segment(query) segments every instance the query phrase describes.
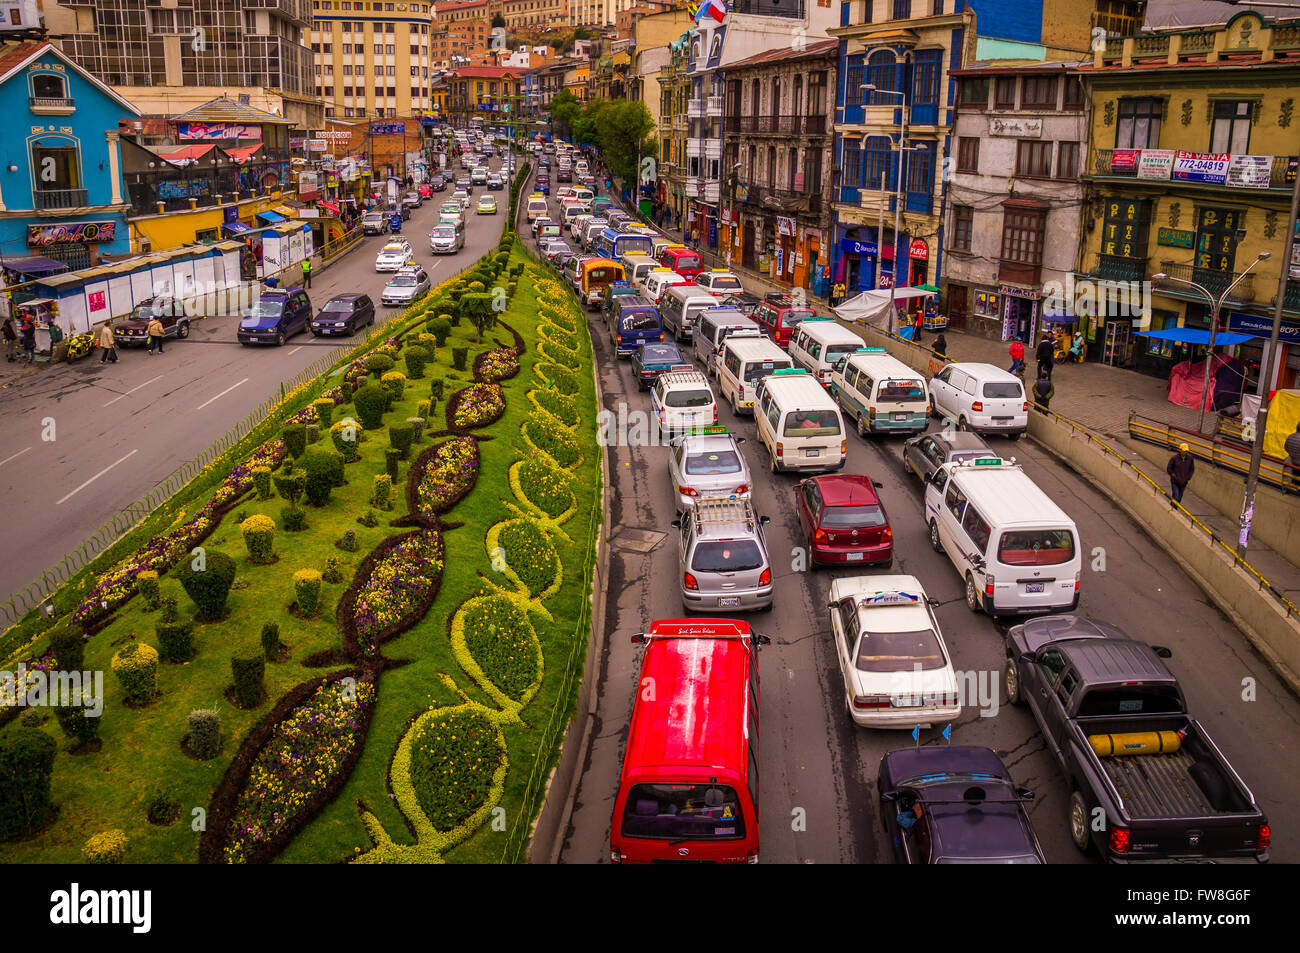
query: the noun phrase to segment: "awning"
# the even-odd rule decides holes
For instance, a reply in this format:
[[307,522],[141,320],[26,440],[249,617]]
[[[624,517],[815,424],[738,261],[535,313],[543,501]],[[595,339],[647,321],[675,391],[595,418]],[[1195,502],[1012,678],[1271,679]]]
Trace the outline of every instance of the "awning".
[[256,214],[257,219],[268,224],[276,224],[287,220],[284,216],[277,212],[268,210]]
[[[1140,331],[1135,333],[1139,335],[1178,343],[1208,345],[1210,338],[1210,332],[1205,329],[1183,328],[1176,328],[1156,331]],[[1216,346],[1222,345],[1227,346],[1239,344],[1249,340],[1253,340],[1257,336],[1224,331],[1218,331],[1213,338]]]
[[[891,298],[891,289],[886,288],[863,292],[832,309],[837,316],[846,321],[855,322],[860,321],[883,326],[887,321]],[[915,298],[929,297],[939,293],[924,286],[905,286],[893,289],[892,298],[895,304]]]
[[340,214],[340,207],[330,202],[318,201],[317,206],[321,209],[328,211],[336,215]]
[[235,234],[251,231],[252,227],[240,221],[230,222],[225,224],[225,229],[229,232]]
[[0,259],[0,266],[7,270],[22,274],[57,272],[67,270],[69,266],[64,262],[41,256],[29,256],[17,258]]
[[204,156],[215,148],[215,144],[193,144],[172,151],[155,153],[160,157],[172,163],[188,162],[196,160]]
[[238,163],[242,163],[246,161],[257,151],[263,147],[261,143],[253,145],[233,148],[226,150],[227,154]]
[[287,205],[275,206],[274,211],[288,219],[296,218],[298,214],[298,210]]

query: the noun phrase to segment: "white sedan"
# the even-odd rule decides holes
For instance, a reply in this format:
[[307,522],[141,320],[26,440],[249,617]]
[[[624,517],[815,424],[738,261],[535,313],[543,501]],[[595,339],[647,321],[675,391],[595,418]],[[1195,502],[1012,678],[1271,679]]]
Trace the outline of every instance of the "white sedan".
[[926,727],[958,718],[961,711],[957,680],[928,597],[916,577],[904,575],[871,575],[834,579],[828,605],[833,639],[843,681],[843,696],[846,709],[857,726],[908,729],[918,725]]
[[397,238],[389,241],[379,250],[374,267],[377,272],[396,272],[414,261],[414,252],[409,242],[404,238]]

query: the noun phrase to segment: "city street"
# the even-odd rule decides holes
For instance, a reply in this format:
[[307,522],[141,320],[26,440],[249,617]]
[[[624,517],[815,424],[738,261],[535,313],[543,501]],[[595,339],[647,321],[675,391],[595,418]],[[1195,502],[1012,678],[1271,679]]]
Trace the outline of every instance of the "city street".
[[[306,332],[292,338],[282,348],[238,345],[234,337],[239,317],[229,316],[195,321],[188,340],[167,340],[164,354],[151,356],[142,348],[120,348],[117,364],[100,364],[98,351],[74,364],[51,367],[0,392],[0,490],[6,501],[0,546],[7,556],[0,568],[0,589],[6,598],[77,547],[105,521],[197,455],[261,403],[279,393],[281,384],[328,352],[351,347],[358,338],[317,338]],[[497,197],[498,214],[477,216],[472,206],[466,213],[466,246],[455,255],[432,255],[427,237],[442,203],[451,197],[452,189],[433,193],[402,227],[434,285],[482,255],[499,241],[508,202],[508,189],[488,193],[481,185],[471,194],[475,202],[483,193]],[[390,275],[374,272],[374,258],[387,236],[371,236],[326,268],[316,267],[309,295],[316,311],[336,293],[366,291],[375,302],[377,325],[401,311],[380,305],[380,293]]]
[[[718,422],[743,437],[758,513],[771,517],[766,543],[775,569],[775,608],[747,617],[773,643],[760,652],[762,748],[762,860],[786,863],[888,863],[892,853],[880,826],[874,776],[884,752],[912,744],[910,733],[857,729],[845,715],[825,605],[832,578],[853,572],[791,569],[802,540],[791,499],[797,476],[770,474],[753,422],[720,405]],[[1168,646],[1192,714],[1200,718],[1271,818],[1286,818],[1300,808],[1287,753],[1300,704],[1171,559],[1105,496],[1058,464],[1028,440],[1004,443],[993,437],[993,448],[1017,459],[1036,483],[1074,519],[1081,532],[1085,557],[1080,613],[1110,621],[1140,639]],[[629,641],[655,619],[681,617],[673,504],[667,472],[668,449],[661,447],[608,447],[611,482],[611,582],[598,653],[598,712],[562,856],[569,863],[608,862],[610,821],[634,694],[641,650]],[[1080,862],[1066,825],[1067,788],[1028,711],[1007,707],[1001,677],[1003,656],[1000,628],[984,615],[971,615],[964,603],[961,581],[948,559],[929,546],[918,481],[901,469],[901,439],[850,436],[846,473],[867,473],[877,482],[894,531],[895,572],[914,575],[942,605],[936,612],[957,670],[977,673],[990,718],[970,703],[953,726],[952,743],[991,746],[1002,756],[1016,781],[1037,792],[1029,811],[1049,862]],[[636,392],[627,361],[616,360],[599,316],[589,319],[606,410],[647,410],[649,397]],[[649,554],[619,543],[625,529],[662,535]],[[1279,862],[1300,860],[1293,843],[1279,838],[1272,857]],[[922,742],[932,743],[943,725],[921,733]]]

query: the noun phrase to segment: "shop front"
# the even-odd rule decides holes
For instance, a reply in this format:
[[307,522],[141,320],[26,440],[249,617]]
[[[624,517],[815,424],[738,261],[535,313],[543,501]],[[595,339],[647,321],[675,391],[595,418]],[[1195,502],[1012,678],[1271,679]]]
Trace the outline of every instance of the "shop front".
[[74,269],[92,267],[100,262],[102,253],[124,253],[130,247],[119,239],[126,232],[116,219],[62,222],[45,222],[27,225],[26,244],[32,255],[58,260]]
[[876,269],[879,250],[875,240],[874,230],[858,229],[851,229],[839,242],[839,259],[835,268],[834,281],[844,283],[848,296],[877,287],[876,282]]
[[929,246],[925,239],[913,238],[908,245],[908,259],[909,277],[908,284],[912,286],[924,285],[929,283]]
[[[1253,340],[1240,344],[1238,354],[1249,369],[1248,389],[1256,390],[1270,343],[1273,325],[1272,315],[1267,316],[1234,311],[1228,313],[1224,327],[1228,331],[1255,336]],[[1267,390],[1295,389],[1300,383],[1300,321],[1283,319],[1279,331],[1278,355],[1274,362],[1274,374]]]
[[1001,341],[1019,340],[1028,347],[1034,346],[1035,328],[1038,318],[1041,295],[1039,291],[1020,286],[1008,285],[1000,285],[998,294],[1002,303],[1002,328]]

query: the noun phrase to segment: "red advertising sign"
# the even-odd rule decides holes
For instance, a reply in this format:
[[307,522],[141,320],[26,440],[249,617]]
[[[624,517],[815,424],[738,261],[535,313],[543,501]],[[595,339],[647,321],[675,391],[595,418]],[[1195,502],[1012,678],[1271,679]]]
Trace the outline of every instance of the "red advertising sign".
[[909,257],[914,260],[928,260],[928,245],[926,241],[922,239],[913,239],[910,244],[909,249]]
[[36,225],[29,225],[27,242],[28,246],[44,246],[69,243],[88,242],[110,242],[115,240],[117,223],[113,221],[92,221],[90,222],[60,223]]
[[1141,150],[1115,149],[1111,155],[1111,171],[1132,172],[1136,171]]

